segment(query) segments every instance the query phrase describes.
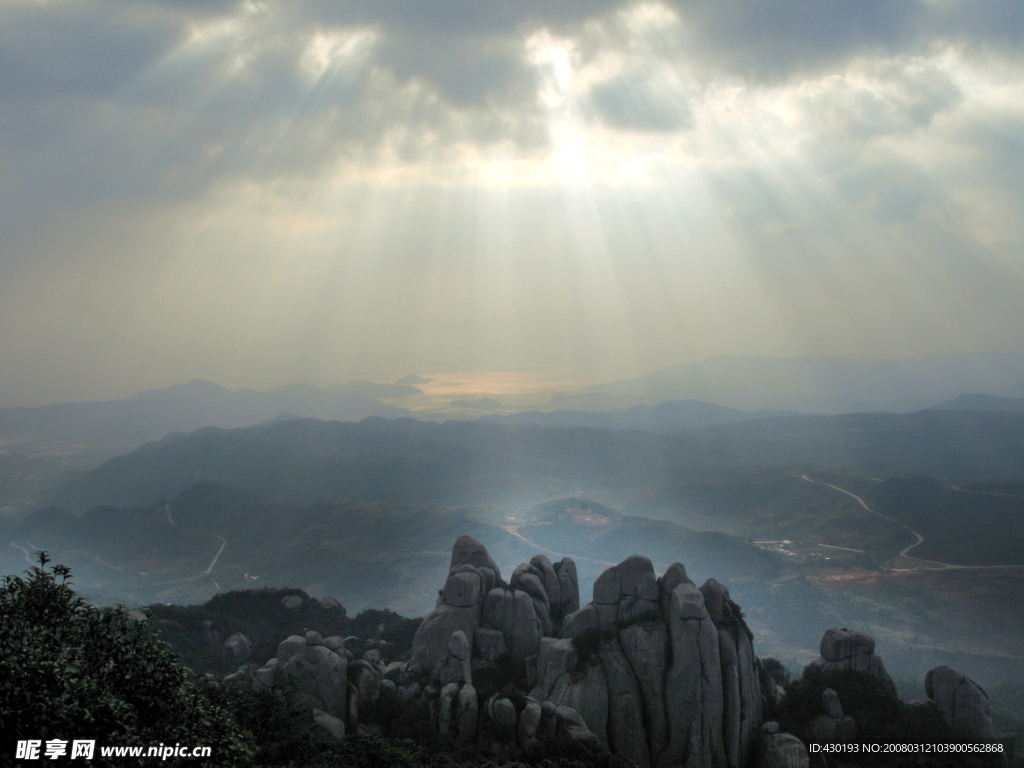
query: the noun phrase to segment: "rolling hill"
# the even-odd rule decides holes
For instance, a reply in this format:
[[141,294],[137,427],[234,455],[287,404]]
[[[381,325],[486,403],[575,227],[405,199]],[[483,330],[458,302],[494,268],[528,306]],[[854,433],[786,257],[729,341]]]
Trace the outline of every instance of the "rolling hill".
[[425,423],[409,419],[387,420],[374,417],[355,424],[308,419],[290,420],[231,430],[207,429],[146,444],[67,483],[48,501],[77,513],[98,505],[142,507],[172,498],[198,481],[215,481],[270,498],[445,504],[494,504],[519,509],[558,496],[584,495],[628,507],[672,486],[680,468],[749,465],[828,467],[872,467],[894,473],[925,475],[954,482],[1018,479],[1024,465],[1024,414],[975,411],[926,411],[910,414],[863,414],[781,417],[714,426],[671,435],[631,430],[561,429],[468,422]]

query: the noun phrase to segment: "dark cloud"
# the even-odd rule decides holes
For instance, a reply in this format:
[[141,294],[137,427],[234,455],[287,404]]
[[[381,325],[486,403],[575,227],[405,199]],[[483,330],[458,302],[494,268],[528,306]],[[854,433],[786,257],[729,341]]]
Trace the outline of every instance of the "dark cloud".
[[[542,29],[574,39],[585,64],[612,50],[626,62],[590,84],[579,105],[590,118],[622,131],[671,132],[692,127],[701,83],[683,88],[664,75],[676,68],[702,70],[704,84],[726,71],[762,81],[845,67],[853,56],[922,51],[935,39],[965,38],[990,46],[1019,40],[1024,21],[1024,5],[1014,0],[929,4],[921,0],[672,0],[668,4],[682,19],[669,33],[645,38],[638,50],[620,11],[635,7],[622,1],[460,0],[303,0],[247,4],[230,0],[97,1],[76,3],[13,3],[0,12],[0,159],[6,171],[0,201],[28,218],[44,203],[52,208],[101,200],[194,199],[224,181],[294,179],[317,175],[349,156],[372,164],[380,151],[410,162],[445,158],[453,145],[505,142],[531,153],[547,143],[546,117],[538,102],[542,76],[526,54],[526,37]],[[872,76],[891,85],[878,91],[838,81],[803,99],[823,136],[854,139],[915,130],[958,103],[959,90],[938,70],[909,75],[897,64]],[[311,73],[304,64],[316,35],[354,35],[362,29],[369,35],[364,43]]]
[[774,81],[842,66],[848,59],[863,55],[917,54],[927,52],[935,42],[955,40],[1014,51],[1024,37],[1024,5],[1017,0],[997,0],[981,3],[964,0],[936,3],[925,0],[773,0],[665,0],[686,21],[688,43],[697,49],[697,58],[709,67],[725,69],[756,81]]
[[322,23],[337,25],[364,24],[379,24],[388,29],[442,37],[459,36],[491,37],[531,31],[542,26],[573,26],[623,6],[622,0],[563,0],[553,3],[546,0],[490,0],[484,3],[477,0],[379,0],[375,2],[364,2],[360,0],[303,0],[301,6],[305,15]]
[[0,99],[13,107],[24,108],[33,103],[71,97],[78,101],[109,97],[176,46],[185,30],[182,21],[140,12],[127,5],[97,2],[86,4],[18,4],[4,8],[0,35]]
[[1018,52],[1017,48],[1024,39],[1024,4],[1016,0],[988,0],[984,2],[974,2],[970,0],[959,0],[938,7],[934,12],[929,31],[937,35],[970,40]]
[[541,28],[562,28],[574,31],[580,23],[622,6],[622,0],[569,0],[553,3],[536,0],[444,0],[382,0],[374,3],[327,0],[304,0],[301,12],[311,23],[337,27],[363,25],[377,29],[382,33],[381,43],[375,52],[375,62],[394,73],[399,80],[420,79],[433,85],[443,97],[458,106],[499,102],[523,108],[535,103],[536,74],[524,58],[524,37]]
[[861,53],[892,53],[902,51],[917,41],[926,15],[926,5],[920,0],[732,0],[705,2],[701,0],[671,0],[669,4],[678,11],[688,25],[689,39],[699,50],[699,57],[712,66],[721,67],[757,80],[773,80],[835,64]]

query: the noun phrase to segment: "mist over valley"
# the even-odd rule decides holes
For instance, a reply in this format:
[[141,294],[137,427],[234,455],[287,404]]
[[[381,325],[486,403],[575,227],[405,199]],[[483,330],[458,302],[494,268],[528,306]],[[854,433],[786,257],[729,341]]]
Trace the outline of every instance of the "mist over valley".
[[[16,572],[41,548],[72,567],[82,593],[105,604],[198,603],[231,590],[289,587],[338,598],[350,611],[382,607],[410,617],[428,614],[447,568],[449,546],[459,535],[473,536],[506,568],[537,553],[575,559],[584,593],[605,568],[640,552],[660,571],[679,560],[698,581],[714,576],[743,604],[759,648],[797,667],[813,658],[818,637],[831,625],[859,626],[872,633],[908,681],[943,662],[991,683],[1022,672],[1018,600],[1024,583],[1024,493],[1019,471],[1024,455],[1024,420],[1016,411],[936,408],[916,412],[831,415],[741,411],[694,400],[602,412],[550,412],[443,422],[374,416],[358,421],[326,421],[289,414],[253,426],[178,432],[78,470],[52,462],[29,492],[0,522],[0,566]],[[4,492],[27,488],[8,470]],[[215,419],[261,417],[230,410]],[[17,443],[5,455],[17,468]],[[147,395],[159,413],[160,395]]]

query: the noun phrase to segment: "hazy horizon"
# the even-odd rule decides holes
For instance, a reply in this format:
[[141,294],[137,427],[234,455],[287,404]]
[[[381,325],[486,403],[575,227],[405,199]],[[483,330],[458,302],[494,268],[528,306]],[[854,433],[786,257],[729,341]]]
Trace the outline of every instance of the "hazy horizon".
[[263,390],[300,380],[324,387],[353,379],[394,380],[408,373],[518,372],[583,385],[629,378],[721,354],[910,356],[1022,348],[1024,280],[1024,54],[1024,9],[1015,3],[917,2],[723,2],[412,3],[234,2],[12,2],[0,6],[0,104],[0,242],[0,387],[3,405],[110,399],[195,378]]
[[[581,378],[578,371],[564,370],[410,372],[392,379],[377,380],[356,378],[323,384],[291,381],[263,389],[247,386],[231,387],[219,382],[199,378],[83,401],[11,402],[9,397],[0,396],[0,408],[137,400],[151,394],[169,394],[177,390],[196,396],[213,390],[226,393],[297,394],[307,386],[329,395],[367,398],[406,410],[412,415],[436,418],[473,416],[475,412],[500,413],[558,409],[598,411],[679,400],[692,400],[753,410],[788,410],[790,405],[769,402],[774,398],[811,398],[804,412],[830,411],[819,404],[831,400],[839,402],[861,387],[864,405],[888,405],[887,410],[911,410],[963,395],[1024,397],[1024,387],[1013,377],[1024,363],[1024,354],[1007,352],[892,358],[818,355],[798,356],[716,355],[691,364],[646,372],[634,379],[612,381]],[[765,403],[743,403],[744,387],[762,385]],[[871,389],[891,388],[891,400],[871,400]],[[987,377],[982,368],[996,368]]]

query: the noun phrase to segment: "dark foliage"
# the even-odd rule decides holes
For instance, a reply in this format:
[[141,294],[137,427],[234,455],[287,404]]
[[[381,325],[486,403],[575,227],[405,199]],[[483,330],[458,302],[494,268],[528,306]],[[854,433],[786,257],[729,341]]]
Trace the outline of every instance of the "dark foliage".
[[340,742],[319,739],[311,726],[308,711],[288,709],[282,696],[268,691],[258,692],[224,691],[220,695],[224,704],[237,712],[242,726],[254,735],[258,745],[251,764],[263,768],[448,768],[496,768],[499,764],[509,768],[626,768],[630,765],[614,756],[593,754],[585,749],[568,745],[539,749],[524,756],[521,761],[501,763],[487,756],[475,745],[458,749],[440,744],[429,727],[425,708],[413,703],[400,706],[397,713],[382,706],[365,712],[368,729],[381,732],[350,735]]
[[28,570],[25,577],[5,576],[0,591],[0,734],[0,764],[13,764],[16,740],[95,739],[98,745],[94,764],[105,764],[99,755],[99,746],[149,746],[162,743],[212,746],[213,754],[207,765],[232,766],[245,764],[252,748],[230,711],[214,702],[206,688],[186,683],[184,671],[166,645],[154,639],[122,609],[100,611],[82,600],[68,584],[69,569],[59,564],[47,570],[48,557],[39,552],[39,565]]
[[[202,606],[152,605],[146,609],[151,615],[151,627],[158,636],[170,644],[179,655],[183,663],[198,673],[230,671],[239,662],[224,658],[221,646],[223,640],[235,633],[245,633],[252,644],[252,658],[263,660],[276,654],[277,644],[291,634],[303,634],[308,630],[315,630],[326,636],[346,633],[347,623],[344,609],[327,609],[300,589],[263,589],[235,591],[217,595]],[[296,611],[282,607],[281,599],[293,595],[301,597],[304,603]]]
[[346,630],[350,635],[388,643],[388,654],[392,657],[398,657],[411,650],[414,635],[422,622],[422,618],[408,619],[393,611],[385,609],[366,609],[350,620]]
[[[795,734],[806,742],[810,741],[807,726],[812,719],[823,712],[822,692],[829,687],[836,691],[845,714],[853,718],[857,726],[856,743],[889,744],[937,744],[958,742],[936,706],[930,702],[926,704],[907,704],[890,695],[877,678],[854,672],[827,673],[815,668],[808,668],[802,677],[786,686],[786,696],[780,708],[778,719],[781,730]],[[919,755],[896,756],[882,753],[871,755],[862,753],[843,757],[849,766],[904,765],[921,765],[942,768],[981,766],[989,765],[989,756],[960,754],[923,756]]]

